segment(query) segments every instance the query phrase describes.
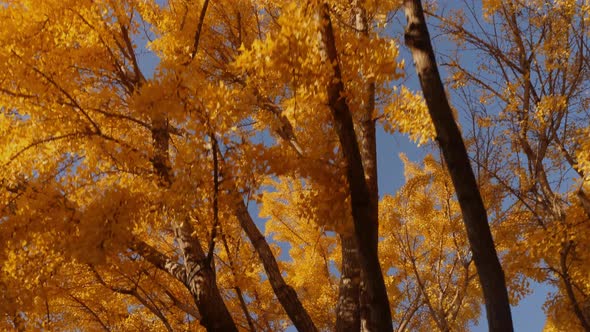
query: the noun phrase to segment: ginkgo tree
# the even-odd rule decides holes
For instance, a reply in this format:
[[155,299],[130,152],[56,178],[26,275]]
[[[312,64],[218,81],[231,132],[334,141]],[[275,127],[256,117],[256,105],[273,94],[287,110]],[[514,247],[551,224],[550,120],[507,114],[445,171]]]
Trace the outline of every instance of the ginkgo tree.
[[[546,330],[590,330],[588,274],[588,229],[590,214],[588,195],[588,82],[588,3],[581,1],[504,1],[483,1],[483,17],[479,17],[470,5],[456,15],[461,18],[454,21],[433,13],[442,30],[450,35],[457,44],[459,51],[448,57],[446,62],[452,73],[451,84],[457,91],[474,124],[473,139],[481,147],[486,146],[495,159],[493,164],[477,161],[481,170],[494,178],[510,194],[512,203],[506,206],[506,226],[522,235],[510,249],[515,253],[514,262],[523,273],[539,282],[548,282],[556,287],[556,292],[548,297],[545,307],[548,318]],[[469,63],[462,57],[467,49],[481,61]]]
[[[396,196],[378,197],[376,125],[408,135],[421,143],[442,136],[431,105],[399,82],[405,73],[397,39],[386,28],[403,3],[394,1],[168,0],[82,0],[48,1],[6,0],[0,11],[0,270],[0,328],[20,330],[140,330],[277,331],[292,325],[302,331],[330,330],[347,331],[461,330],[479,317],[479,305],[487,302],[491,329],[510,326],[506,292],[515,302],[526,290],[515,283],[520,276],[518,250],[500,212],[507,192],[487,175],[469,183],[479,199],[477,209],[486,258],[496,265],[486,266],[464,201],[454,167],[427,156],[422,167],[406,161],[407,183]],[[492,233],[507,263],[508,294],[491,237]],[[251,211],[255,203],[266,220],[263,232]],[[146,55],[158,60],[154,70],[146,68]],[[491,232],[485,220],[484,204],[490,210]],[[576,277],[584,279],[583,264],[578,265]],[[451,142],[463,142],[457,129]],[[490,279],[500,294],[490,294]],[[587,157],[580,148],[579,160]]]

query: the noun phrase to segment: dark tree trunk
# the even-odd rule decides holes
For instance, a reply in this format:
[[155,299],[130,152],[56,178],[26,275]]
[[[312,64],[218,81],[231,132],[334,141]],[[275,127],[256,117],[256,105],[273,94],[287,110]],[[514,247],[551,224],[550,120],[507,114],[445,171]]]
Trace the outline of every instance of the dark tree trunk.
[[209,331],[237,331],[237,328],[222,298],[216,283],[216,276],[213,265],[206,255],[198,239],[192,235],[194,230],[189,220],[185,220],[183,223],[175,227],[175,237],[183,254],[185,268],[186,270],[186,285],[192,294],[201,315],[200,323]]
[[590,331],[590,323],[584,311],[575,294],[574,287],[568,269],[567,257],[570,251],[574,246],[574,241],[570,241],[566,243],[562,243],[563,247],[560,252],[560,264],[561,274],[560,276],[563,280],[566,291],[567,296],[572,306],[572,308],[582,327],[586,332]]
[[361,266],[367,288],[367,304],[370,311],[370,322],[374,322],[376,331],[393,331],[390,308],[383,276],[378,258],[377,242],[378,222],[378,216],[365,175],[361,155],[354,128],[352,116],[344,95],[344,86],[338,61],[336,45],[328,5],[324,3],[321,7],[321,19],[323,20],[322,35],[323,46],[327,61],[333,65],[334,77],[328,88],[328,103],[335,122],[335,127],[345,159],[348,184],[350,189],[352,214],[355,228],[355,236],[357,241]]
[[489,331],[513,331],[513,327],[507,290],[503,271],[496,252],[485,209],[461,134],[455,121],[440,77],[424,16],[420,0],[404,0],[404,6],[408,24],[405,33],[405,44],[410,48],[430,115],[436,129],[437,140],[441,148],[458,197],[468,238],[484,295]]
[[350,332],[359,331],[361,326],[360,307],[360,286],[361,274],[359,262],[357,245],[353,236],[341,236],[342,262],[338,300],[336,310],[336,332]]
[[[363,76],[364,81],[361,90],[362,98],[362,102],[358,111],[360,115],[355,127],[359,141],[359,146],[365,177],[369,191],[371,202],[371,208],[378,215],[378,191],[376,137],[375,120],[373,116],[375,105],[375,95],[376,87],[374,82],[369,78]],[[376,331],[377,322],[371,321],[367,286],[368,282],[364,273],[361,273],[362,282],[360,286],[359,298],[361,326],[361,331],[365,332],[370,331]],[[363,0],[352,0],[352,14],[353,22],[359,38],[369,38],[369,29]],[[378,244],[378,229],[374,228],[372,236],[374,241]]]
[[202,263],[195,265],[189,265],[189,269],[173,260],[146,243],[141,241],[136,241],[131,244],[133,250],[137,251],[145,260],[179,280],[187,287],[192,295],[199,310],[201,325],[209,331],[238,331],[226,306],[219,292],[215,279],[215,275],[211,267],[207,267],[203,264],[205,256],[202,248],[184,249],[191,251],[195,250],[196,258],[190,261],[196,260]]
[[272,288],[279,301],[298,331],[317,331],[316,326],[298,298],[297,294],[294,289],[285,282],[271,249],[266,240],[252,219],[242,198],[237,196],[235,204],[236,213],[242,228],[248,237],[259,257],[264,267]]

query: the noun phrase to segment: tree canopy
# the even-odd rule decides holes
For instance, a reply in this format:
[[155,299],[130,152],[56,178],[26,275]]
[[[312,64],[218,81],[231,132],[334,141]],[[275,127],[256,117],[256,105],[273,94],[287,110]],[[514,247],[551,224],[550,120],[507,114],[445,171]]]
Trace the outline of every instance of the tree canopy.
[[[588,6],[584,0],[460,2],[446,9],[444,2],[349,0],[118,0],[0,0],[0,330],[111,331],[281,331],[293,326],[301,331],[463,331],[484,316],[492,332],[512,329],[510,307],[531,292],[530,281],[549,284],[556,288],[544,305],[547,331],[590,331],[590,149]],[[376,129],[407,135],[425,152],[423,160],[410,160],[402,153],[404,172],[379,168],[379,172],[397,172],[406,182],[395,194],[379,193]],[[403,59],[405,47],[414,57]],[[420,85],[410,83],[416,73]]]

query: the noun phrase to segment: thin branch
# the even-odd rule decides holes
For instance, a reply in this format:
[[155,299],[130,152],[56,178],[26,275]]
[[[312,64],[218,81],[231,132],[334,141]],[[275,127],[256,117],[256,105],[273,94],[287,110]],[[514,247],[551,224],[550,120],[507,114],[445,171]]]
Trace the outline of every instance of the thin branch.
[[69,297],[82,306],[90,315],[94,317],[104,330],[109,332],[111,331],[109,327],[105,324],[95,311],[94,311],[87,305],[84,302],[73,295],[69,294]]
[[90,123],[94,128],[96,133],[101,133],[100,129],[96,122],[91,118],[85,110],[78,102],[75,98],[49,76],[34,66],[29,64],[25,61],[12,49],[12,53],[18,58],[26,65],[28,66],[35,72],[44,78],[48,82],[61,92],[65,97],[71,101],[73,105],[77,108]]
[[11,163],[22,154],[30,149],[42,144],[46,143],[53,142],[69,138],[81,138],[81,137],[93,135],[95,133],[89,132],[76,132],[40,139],[35,141],[26,146],[11,156],[4,166],[8,166]]
[[193,50],[191,54],[191,60],[192,60],[196,57],[198,50],[199,43],[202,31],[202,29],[205,17],[209,2],[209,0],[205,0],[199,17],[199,20],[196,32],[194,38]]

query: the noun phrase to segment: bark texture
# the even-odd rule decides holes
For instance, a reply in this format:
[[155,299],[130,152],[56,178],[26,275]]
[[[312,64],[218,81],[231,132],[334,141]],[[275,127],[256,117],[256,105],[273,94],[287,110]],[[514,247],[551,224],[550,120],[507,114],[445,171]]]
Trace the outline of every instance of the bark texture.
[[[357,121],[355,128],[358,134],[359,146],[365,177],[369,191],[371,208],[378,217],[378,202],[379,198],[378,191],[377,162],[375,121],[373,116],[375,105],[375,95],[376,87],[372,79],[364,77],[365,81],[361,87],[362,103],[358,112],[360,116]],[[376,331],[377,323],[371,320],[367,288],[368,282],[364,273],[360,273],[362,282],[360,288],[359,298],[361,326],[361,331],[365,332],[372,331]],[[353,25],[358,33],[359,38],[369,38],[369,27],[363,0],[353,0],[351,4],[352,10]],[[372,236],[374,241],[378,243],[378,229],[374,228]]]
[[[237,331],[235,324],[221,296],[215,280],[215,275],[211,268],[201,263],[187,269],[182,265],[172,260],[156,249],[144,242],[136,241],[133,245],[133,249],[139,253],[142,257],[158,268],[167,272],[180,281],[188,288],[192,295],[199,310],[200,323],[209,331]],[[197,256],[192,261],[205,262],[205,255],[202,248],[187,249]]]
[[[336,322],[336,331],[370,331],[375,324],[369,321],[370,317],[365,282],[360,283],[365,274],[361,273],[357,243],[354,237],[341,236],[342,260]],[[371,197],[371,205],[374,210],[378,211],[377,163],[376,156],[376,148],[375,125],[373,114],[375,102],[375,86],[373,82],[368,81],[363,84],[361,91],[363,103],[358,111],[359,117],[356,122],[355,129],[358,133],[360,150],[365,176]],[[351,0],[351,25],[355,27],[359,38],[367,38],[369,32],[366,15],[362,0]],[[378,234],[374,233],[373,238],[378,242]]]
[[359,263],[357,245],[353,236],[341,236],[342,261],[338,300],[336,310],[336,331],[340,332],[359,331],[361,327],[360,300],[360,291],[361,271]]
[[392,321],[388,297],[378,257],[377,245],[378,217],[377,211],[372,203],[371,194],[365,176],[360,150],[355,131],[351,112],[344,96],[344,86],[338,61],[334,35],[328,5],[324,3],[321,7],[321,18],[323,22],[321,34],[323,46],[327,60],[333,66],[334,76],[332,81],[328,86],[328,103],[335,122],[335,127],[346,162],[347,179],[350,190],[352,214],[355,227],[355,235],[358,246],[361,266],[367,291],[367,305],[369,309],[369,321],[375,324],[375,331],[392,331]]
[[[217,285],[215,271],[211,258],[206,255],[198,238],[194,236],[195,232],[188,218],[179,223],[176,222],[172,224],[176,239],[183,257],[184,267],[184,277],[176,274],[178,279],[182,281],[189,290],[201,314],[200,324],[209,331],[238,331],[235,323],[224,302]],[[158,177],[161,187],[168,188],[174,180],[170,171],[169,148],[169,131],[167,119],[160,113],[152,121],[152,135],[154,147],[154,155],[152,159],[152,165]],[[171,265],[169,261],[164,266]]]
[[438,70],[429,34],[424,17],[422,6],[420,0],[405,0],[404,5],[407,22],[405,37],[406,44],[411,50],[415,66],[432,120],[436,129],[437,140],[441,148],[457,194],[467,232],[468,238],[484,295],[489,331],[513,331],[513,327],[507,290],[503,271],[496,252],[491,232],[488,224],[487,215],[461,134],[453,116]]

